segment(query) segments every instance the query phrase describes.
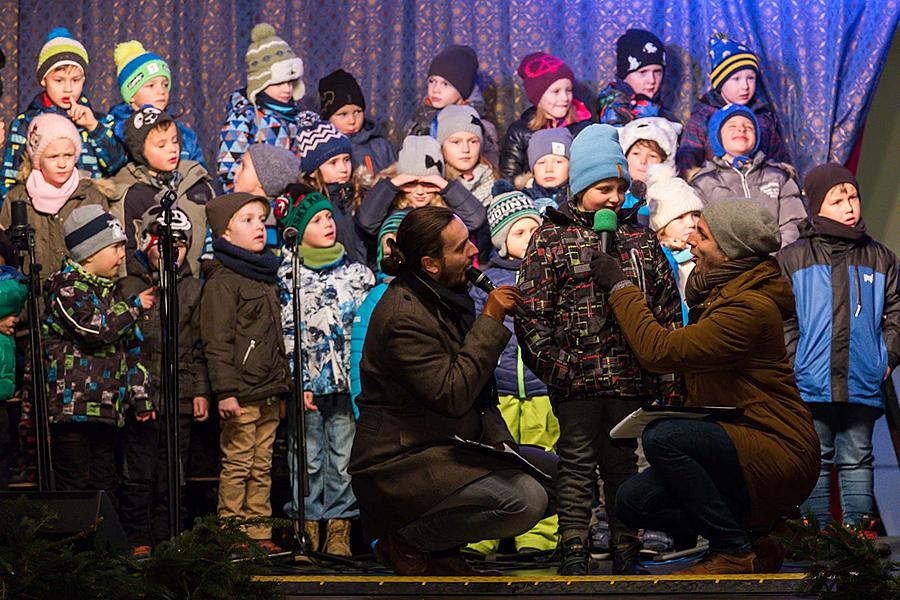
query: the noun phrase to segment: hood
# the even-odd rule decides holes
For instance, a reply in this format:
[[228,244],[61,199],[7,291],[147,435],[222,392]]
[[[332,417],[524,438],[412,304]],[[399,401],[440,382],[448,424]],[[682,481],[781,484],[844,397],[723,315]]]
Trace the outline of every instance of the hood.
[[253,106],[248,97],[247,98],[246,88],[241,88],[231,93],[228,100],[227,112],[240,113],[247,110],[253,110]]
[[[131,186],[138,183],[160,189],[150,176],[148,167],[129,161],[111,180],[114,186],[115,198],[123,198]],[[185,193],[196,184],[202,181],[212,182],[207,171],[198,162],[186,159],[180,159],[176,171],[183,175],[176,192],[180,195]]]
[[[729,104],[718,91],[710,90],[700,98],[700,102],[711,106],[717,109],[721,108]],[[771,110],[763,96],[758,86],[755,95],[747,106],[755,113]]]
[[506,257],[506,258],[500,256],[496,253],[492,253],[489,263],[489,267],[496,267],[502,269],[513,270],[518,271],[521,265],[522,259]]
[[377,125],[372,121],[368,119],[365,119],[362,127],[359,132],[350,136],[351,142],[355,144],[360,144],[360,145],[369,143],[371,140],[383,137]]
[[756,267],[739,276],[721,288],[718,293],[718,298],[724,299],[733,297],[750,290],[760,291],[773,300],[778,307],[783,319],[791,318],[795,313],[795,301],[791,285],[780,269],[775,259],[769,258]]
[[204,279],[208,281],[214,274],[221,270],[227,268],[217,259],[213,258],[213,259],[204,260],[201,264],[201,273]]
[[54,293],[58,293],[61,288],[73,285],[77,282],[88,282],[91,286],[107,287],[111,287],[115,284],[112,279],[103,277],[89,273],[83,269],[80,264],[66,257],[62,270],[53,273],[46,281],[45,294],[47,296]]

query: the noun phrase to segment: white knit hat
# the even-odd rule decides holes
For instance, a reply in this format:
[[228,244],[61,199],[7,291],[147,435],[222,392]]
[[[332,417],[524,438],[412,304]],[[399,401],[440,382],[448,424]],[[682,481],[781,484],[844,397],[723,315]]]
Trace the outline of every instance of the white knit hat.
[[670,121],[662,117],[643,117],[632,121],[619,129],[619,140],[623,151],[627,156],[629,149],[639,140],[651,140],[656,142],[666,154],[665,163],[674,165],[678,137],[682,130],[682,124]]
[[650,227],[654,232],[658,232],[675,219],[686,213],[703,210],[704,204],[693,188],[684,180],[676,175],[675,167],[666,163],[649,165],[647,172],[647,187],[646,198],[650,213],[649,222]]

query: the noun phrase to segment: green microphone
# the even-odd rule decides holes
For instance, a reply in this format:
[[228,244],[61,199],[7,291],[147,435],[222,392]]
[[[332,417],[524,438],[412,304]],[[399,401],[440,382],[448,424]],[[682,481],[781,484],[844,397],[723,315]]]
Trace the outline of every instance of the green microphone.
[[600,233],[600,244],[602,252],[607,253],[609,246],[611,234],[615,232],[617,227],[617,214],[611,209],[605,208],[597,211],[594,216],[593,231]]

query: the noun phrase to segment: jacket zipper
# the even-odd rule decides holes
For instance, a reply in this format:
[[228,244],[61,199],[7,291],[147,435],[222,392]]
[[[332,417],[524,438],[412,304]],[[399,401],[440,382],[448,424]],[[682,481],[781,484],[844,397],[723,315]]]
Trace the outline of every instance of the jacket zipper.
[[751,195],[748,187],[746,178],[742,170],[735,168],[737,167],[731,167],[736,171],[737,171],[741,179],[742,186],[744,193],[746,199],[751,199]]
[[255,347],[256,345],[256,341],[251,339],[250,343],[243,357],[242,364],[242,366],[245,366],[250,354]]

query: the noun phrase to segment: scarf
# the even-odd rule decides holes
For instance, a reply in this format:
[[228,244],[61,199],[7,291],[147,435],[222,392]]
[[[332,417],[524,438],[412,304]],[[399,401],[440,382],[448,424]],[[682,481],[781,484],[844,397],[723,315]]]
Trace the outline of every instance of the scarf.
[[313,270],[320,270],[334,265],[343,259],[345,255],[345,247],[340,243],[336,243],[332,246],[327,248],[316,248],[301,246],[300,251],[304,266]]
[[223,238],[215,238],[212,243],[215,259],[219,260],[225,267],[247,278],[271,284],[276,282],[278,268],[280,264],[279,258],[266,248],[260,253],[252,252],[234,245]]
[[704,273],[699,273],[696,267],[691,273],[686,283],[685,290],[685,300],[689,306],[694,307],[704,302],[713,290],[728,283],[740,275],[756,267],[767,260],[769,256],[752,256],[744,258],[725,262],[720,267]]
[[421,274],[408,271],[403,271],[399,277],[408,283],[420,295],[427,297],[430,293],[437,296],[449,311],[451,318],[461,324],[464,330],[469,331],[476,320],[474,299],[468,294],[468,285],[464,284],[455,288],[450,288],[437,281],[425,274]]
[[816,233],[821,235],[854,242],[867,237],[866,226],[861,218],[853,228],[828,218],[817,215],[810,217],[810,221]]
[[41,171],[34,168],[26,181],[26,188],[35,210],[41,213],[52,215],[57,214],[67,201],[77,189],[79,182],[79,175],[77,167],[62,186],[58,188],[51,184],[47,183]]
[[672,252],[673,257],[678,264],[682,264],[687,262],[693,259],[693,255],[691,252],[690,247],[681,250],[673,251]]
[[256,104],[258,108],[270,110],[279,114],[291,120],[296,121],[300,111],[295,102],[292,100],[288,102],[281,102],[269,96],[264,92],[259,92],[256,97]]

